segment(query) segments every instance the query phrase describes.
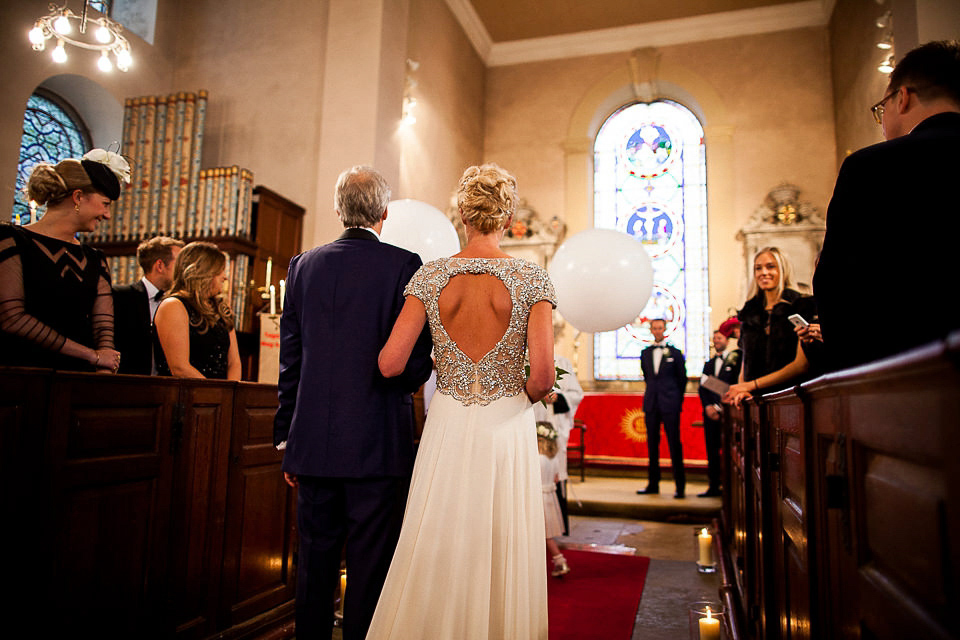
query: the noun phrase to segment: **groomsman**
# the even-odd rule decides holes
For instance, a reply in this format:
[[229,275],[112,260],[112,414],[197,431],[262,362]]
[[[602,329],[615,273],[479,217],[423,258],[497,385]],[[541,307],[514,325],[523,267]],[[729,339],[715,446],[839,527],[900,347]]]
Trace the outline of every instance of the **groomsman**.
[[[698,494],[698,497],[717,497],[721,495],[721,439],[722,425],[721,420],[723,409],[720,394],[705,387],[701,384],[698,391],[703,409],[703,425],[707,459],[708,487],[706,492]],[[715,352],[715,356],[706,362],[703,369],[703,377],[712,376],[730,385],[738,381],[741,363],[741,350],[731,346],[729,339],[739,326],[739,321],[731,319],[724,322],[714,334],[712,340]]]
[[358,166],[341,173],[336,185],[335,208],[346,230],[336,241],[299,254],[290,263],[280,328],[279,408],[275,420],[274,443],[285,451],[282,469],[287,483],[298,488],[298,521],[299,535],[296,605],[296,635],[299,640],[330,639],[334,622],[333,605],[342,551],[345,543],[349,598],[344,598],[343,640],[364,640],[398,540],[414,457],[414,427],[412,394],[426,381],[432,369],[430,331],[425,327],[403,374],[387,380],[380,373],[377,360],[404,302],[403,289],[422,263],[416,254],[380,241],[379,234],[386,217],[391,188],[374,168]]
[[684,355],[681,351],[664,340],[666,324],[661,318],[650,321],[650,329],[656,342],[641,352],[641,368],[646,385],[643,402],[649,461],[649,478],[647,487],[636,492],[640,494],[658,494],[660,477],[659,453],[660,431],[661,423],[667,438],[676,491],[673,498],[680,499],[685,498],[685,475],[680,434],[680,415],[687,378]]
[[113,286],[115,346],[122,356],[118,373],[147,375],[156,374],[153,358],[152,322],[162,296],[171,285],[175,258],[184,245],[182,241],[164,236],[156,236],[141,243],[137,249],[137,260],[144,274],[141,280],[129,285]]

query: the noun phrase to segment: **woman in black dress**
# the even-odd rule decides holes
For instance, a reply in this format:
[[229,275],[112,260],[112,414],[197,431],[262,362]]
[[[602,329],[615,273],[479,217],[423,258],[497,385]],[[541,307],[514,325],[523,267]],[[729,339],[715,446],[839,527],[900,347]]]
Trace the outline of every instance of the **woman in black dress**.
[[232,312],[224,292],[226,258],[215,244],[207,242],[191,242],[182,249],[176,259],[171,290],[160,304],[154,317],[155,338],[155,356],[158,374],[190,378],[241,380],[241,368]]
[[791,314],[799,314],[809,323],[816,323],[816,306],[813,298],[802,294],[792,288],[790,264],[777,247],[765,247],[759,251],[754,260],[754,280],[748,300],[738,314],[741,325],[741,335],[739,345],[743,351],[743,363],[739,382],[750,382],[779,370],[792,363],[797,356],[799,338],[796,329],[788,318]]
[[38,220],[23,227],[0,223],[0,364],[84,371],[116,372],[121,356],[113,347],[113,308],[109,270],[103,252],[81,244],[76,238],[76,233],[93,231],[99,222],[110,218],[109,205],[120,195],[120,179],[129,182],[129,165],[120,155],[97,148],[80,159],[66,159],[55,165],[40,163],[34,167],[27,185],[28,197],[39,205],[46,205],[46,213]]

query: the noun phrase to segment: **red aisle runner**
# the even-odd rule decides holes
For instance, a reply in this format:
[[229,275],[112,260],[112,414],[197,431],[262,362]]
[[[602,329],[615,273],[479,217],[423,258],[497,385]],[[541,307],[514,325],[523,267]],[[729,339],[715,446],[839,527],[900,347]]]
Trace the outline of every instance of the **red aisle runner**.
[[[592,393],[586,393],[575,415],[586,423],[586,461],[592,463],[645,466],[649,463],[644,418],[642,393]],[[694,427],[693,422],[702,423],[702,409],[698,395],[686,394],[682,405],[680,430],[685,467],[706,467],[706,452],[702,425]],[[668,444],[661,426],[660,447],[661,467],[669,469],[670,461]],[[570,444],[575,444],[573,433]]]
[[594,638],[608,640],[630,640],[650,561],[647,557],[612,554],[562,549],[572,571],[562,578],[548,577],[549,640],[581,640]]

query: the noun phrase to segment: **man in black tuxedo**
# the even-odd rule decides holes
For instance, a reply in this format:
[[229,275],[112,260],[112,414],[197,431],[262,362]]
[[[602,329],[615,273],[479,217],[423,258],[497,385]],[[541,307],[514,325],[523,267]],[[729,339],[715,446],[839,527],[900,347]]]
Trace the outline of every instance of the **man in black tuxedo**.
[[153,361],[153,341],[151,328],[153,319],[162,296],[171,285],[175,258],[184,245],[182,241],[164,236],[157,236],[141,243],[137,249],[137,260],[144,274],[141,280],[129,285],[118,285],[113,287],[115,344],[122,357],[118,373],[150,375],[156,373]]
[[[878,123],[882,125],[886,141],[861,149],[844,159],[827,213],[825,239],[813,282],[825,350],[831,370],[865,363],[939,339],[960,327],[960,311],[949,303],[951,282],[955,282],[957,239],[960,235],[960,201],[957,182],[960,177],[960,41],[929,42],[907,53],[896,65],[882,100],[871,108]],[[910,307],[910,330],[891,330],[890,309]]]
[[290,263],[280,328],[279,408],[275,419],[274,442],[285,450],[282,468],[287,482],[298,489],[299,539],[296,604],[296,635],[299,640],[332,637],[334,597],[343,547],[345,542],[349,597],[344,599],[343,639],[362,640],[366,635],[399,535],[414,457],[414,420],[412,394],[431,375],[430,334],[425,327],[402,376],[386,379],[379,372],[377,360],[404,302],[404,287],[422,263],[418,255],[378,240],[391,192],[383,177],[370,167],[355,167],[339,175],[334,204],[346,231],[337,240],[297,255]]
[[649,323],[655,342],[641,352],[641,368],[646,385],[643,401],[644,420],[646,429],[649,464],[649,478],[647,488],[636,492],[640,494],[658,494],[660,477],[659,454],[660,428],[661,422],[667,438],[676,490],[675,498],[681,499],[685,497],[685,473],[683,463],[682,444],[680,438],[680,416],[687,378],[684,355],[680,350],[664,341],[665,320],[655,319]]
[[[723,410],[721,395],[703,386],[702,381],[698,391],[703,409],[703,425],[707,462],[708,488],[706,492],[698,494],[698,497],[716,497],[721,495],[721,467],[722,427],[721,418]],[[712,376],[729,385],[738,382],[741,364],[741,349],[730,347],[729,338],[740,325],[736,318],[725,321],[715,333],[712,339],[715,355],[704,364],[703,377]]]

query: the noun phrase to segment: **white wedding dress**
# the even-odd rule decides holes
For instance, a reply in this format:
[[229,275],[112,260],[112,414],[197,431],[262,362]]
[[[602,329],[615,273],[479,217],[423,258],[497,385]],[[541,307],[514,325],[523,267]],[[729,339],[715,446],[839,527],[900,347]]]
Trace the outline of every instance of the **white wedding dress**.
[[[405,639],[467,640],[504,639],[547,639],[547,601],[544,521],[534,411],[524,392],[526,335],[530,307],[544,299],[555,305],[555,292],[544,269],[519,259],[446,258],[425,264],[413,277],[405,290],[424,302],[434,343],[437,372],[437,391],[432,400],[416,460],[399,542],[367,636],[368,640]],[[442,326],[436,300],[451,277],[462,274],[491,274],[508,288],[513,306],[509,326],[495,347],[476,363],[464,354]]]

